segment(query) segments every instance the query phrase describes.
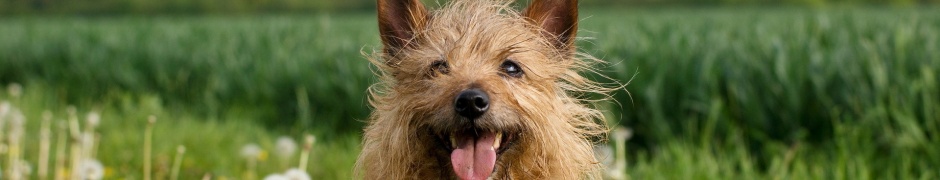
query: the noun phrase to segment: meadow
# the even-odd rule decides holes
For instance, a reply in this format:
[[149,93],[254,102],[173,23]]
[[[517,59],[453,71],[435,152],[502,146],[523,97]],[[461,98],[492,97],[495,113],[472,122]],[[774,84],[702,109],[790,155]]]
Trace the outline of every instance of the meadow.
[[[628,83],[624,91],[615,92],[613,101],[599,102],[611,125],[632,128],[633,134],[626,145],[627,165],[623,170],[633,179],[940,179],[940,49],[940,8],[728,8],[713,8],[582,9],[579,49],[609,62],[597,66],[601,74],[588,74],[598,81]],[[197,179],[209,175],[214,179],[248,179],[285,171],[302,161],[298,151],[279,159],[276,140],[284,135],[301,144],[308,134],[316,137],[305,170],[315,179],[351,179],[362,126],[369,113],[365,90],[376,80],[364,55],[380,48],[374,15],[368,12],[299,15],[62,17],[58,16],[0,17],[0,102],[7,102],[24,115],[22,143],[14,147],[11,135],[0,140],[0,167],[5,178],[16,159],[26,160],[30,179],[37,179],[43,127],[50,127],[52,139],[68,136],[72,120],[87,128],[88,113],[100,115],[93,155],[103,164],[104,179],[144,179],[145,149],[152,149],[152,173],[157,179],[172,178],[178,145],[186,148],[178,166],[180,179]],[[12,115],[0,114],[2,133],[17,131]],[[246,144],[257,144],[261,151],[245,158],[243,151]],[[145,133],[152,131],[152,148],[146,148]],[[149,116],[156,117],[156,122],[148,126]],[[53,143],[51,153],[62,148]]]

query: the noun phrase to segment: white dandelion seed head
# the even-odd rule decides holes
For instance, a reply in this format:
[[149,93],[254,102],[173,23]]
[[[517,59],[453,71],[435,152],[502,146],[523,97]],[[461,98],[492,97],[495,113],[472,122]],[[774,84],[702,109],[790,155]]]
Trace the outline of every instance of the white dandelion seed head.
[[8,93],[13,97],[18,97],[22,95],[22,87],[21,85],[16,83],[11,83],[13,84],[9,84],[7,88],[8,89]]
[[157,121],[157,117],[154,115],[149,115],[148,118],[148,122],[149,124],[153,124]]
[[289,158],[295,153],[297,149],[297,145],[293,139],[289,137],[285,136],[282,136],[277,139],[275,146],[276,150],[278,156],[285,159]]
[[88,180],[99,180],[103,178],[104,174],[104,167],[98,160],[92,159],[85,159],[80,162],[79,169],[75,172],[77,177],[81,179]]
[[66,108],[67,113],[71,116],[69,117],[76,117],[77,112],[77,108],[73,105],[68,105]]
[[595,157],[597,157],[597,160],[601,162],[605,167],[605,168],[609,168],[614,162],[614,152],[613,148],[605,144],[601,144],[594,146],[594,149]]
[[12,106],[9,101],[4,101],[0,102],[0,120],[2,120],[9,114],[12,109]]
[[100,123],[100,116],[97,112],[93,111],[91,112],[89,112],[86,118],[87,122],[87,124],[91,127],[97,127]]
[[316,137],[313,135],[307,135],[305,138],[305,146],[304,144],[305,151],[312,149],[313,144],[316,142]]
[[263,180],[288,180],[286,176],[279,174],[271,174],[264,177]]
[[258,158],[262,152],[262,149],[257,144],[251,143],[252,144],[247,144],[242,147],[241,149],[241,153],[242,157],[246,159],[253,160]]
[[613,134],[613,138],[618,142],[622,142],[628,140],[632,137],[633,131],[632,133],[632,129],[628,128],[621,127],[617,127],[614,131]]
[[19,160],[17,165],[20,177],[29,177],[29,176],[32,172],[32,168],[30,163],[28,161],[24,160]]
[[311,178],[306,172],[296,168],[291,168],[284,173],[284,176],[289,180],[310,180]]

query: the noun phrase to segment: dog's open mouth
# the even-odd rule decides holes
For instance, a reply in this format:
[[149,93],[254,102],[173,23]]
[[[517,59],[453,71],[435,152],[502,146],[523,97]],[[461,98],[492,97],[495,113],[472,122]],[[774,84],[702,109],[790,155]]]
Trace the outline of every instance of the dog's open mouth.
[[496,163],[497,157],[508,148],[509,143],[512,139],[511,134],[498,131],[485,131],[471,130],[471,131],[451,133],[447,139],[450,141],[448,149],[451,151],[450,158],[453,169],[457,176],[465,180],[481,180],[489,178],[494,171]]

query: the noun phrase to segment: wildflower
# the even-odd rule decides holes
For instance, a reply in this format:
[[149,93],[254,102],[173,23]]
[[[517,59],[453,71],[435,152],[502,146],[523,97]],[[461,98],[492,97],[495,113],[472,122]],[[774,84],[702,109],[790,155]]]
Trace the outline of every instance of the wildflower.
[[284,176],[289,180],[310,180],[311,178],[306,172],[300,169],[295,168],[291,168],[284,173]]
[[96,112],[93,111],[88,114],[86,118],[87,119],[87,123],[91,128],[96,127],[99,125],[100,121],[100,115]]
[[241,152],[242,157],[250,160],[254,160],[259,158],[261,156],[262,150],[257,144],[248,144],[242,147]]
[[632,135],[632,129],[628,128],[621,127],[617,127],[614,131],[612,137],[614,139],[614,143],[616,147],[615,156],[616,159],[613,165],[608,166],[608,170],[607,175],[609,179],[626,179],[627,174],[624,174],[627,166],[626,161],[626,144],[625,146],[626,141],[630,139]]
[[597,157],[601,164],[603,164],[608,170],[613,164],[614,159],[613,158],[614,152],[613,148],[608,145],[604,144],[600,144],[595,146],[594,147],[595,157]]
[[13,98],[20,97],[22,94],[22,86],[16,83],[11,83],[13,84],[8,85],[8,93],[11,95],[9,96],[15,97]]
[[288,180],[286,176],[279,174],[271,174],[264,177],[263,180]]
[[278,156],[283,160],[289,159],[296,151],[297,149],[297,145],[293,139],[289,137],[285,136],[282,136],[277,139],[275,147]]
[[26,119],[24,115],[19,110],[11,108],[9,115],[9,123],[10,127],[9,135],[11,139],[14,139],[18,141],[20,137],[22,137],[25,131],[25,127]]
[[11,111],[12,107],[12,106],[9,101],[3,101],[1,102],[0,103],[0,120],[4,119],[7,114]]
[[312,135],[307,135],[305,138],[305,143],[303,148],[304,148],[300,158],[301,158],[299,166],[299,169],[306,169],[307,166],[307,162],[309,158],[310,151],[312,150],[312,147],[316,140],[316,137]]
[[181,145],[180,144],[177,148],[177,153],[173,163],[171,174],[171,179],[173,180],[177,180],[179,176],[180,169],[182,164],[183,156],[184,155],[186,150],[185,146]]
[[614,130],[613,134],[613,138],[614,138],[616,142],[615,143],[619,142],[623,142],[630,139],[632,136],[632,129],[628,128],[618,127]]
[[2,131],[3,130],[7,120],[6,120],[8,115],[13,108],[9,101],[3,101],[1,102],[0,103],[0,131]]
[[105,173],[104,166],[98,161],[94,159],[86,159],[81,162],[79,169],[75,172],[77,176],[81,179],[90,180],[98,180],[102,179]]
[[[19,163],[13,165],[18,167],[14,168],[11,168],[16,170],[16,172],[11,172],[11,177],[15,177],[16,180],[17,179],[27,179],[23,177],[29,177],[32,172],[31,166],[28,161],[23,160],[13,161]],[[14,178],[10,178],[13,179],[15,179]]]
[[95,140],[95,136],[93,133],[89,132],[82,132],[81,135],[80,139],[78,139],[80,145],[86,153],[91,153],[94,147]]

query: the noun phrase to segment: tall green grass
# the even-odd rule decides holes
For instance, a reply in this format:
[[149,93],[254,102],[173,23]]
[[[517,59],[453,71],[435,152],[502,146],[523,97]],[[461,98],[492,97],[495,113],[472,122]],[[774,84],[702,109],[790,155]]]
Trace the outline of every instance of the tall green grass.
[[[368,114],[364,92],[373,77],[367,63],[360,54],[360,50],[370,51],[378,37],[374,32],[373,22],[364,14],[337,16],[198,17],[126,18],[32,18],[0,19],[0,38],[0,82],[20,82],[28,84],[48,84],[65,103],[80,103],[84,100],[107,98],[113,93],[124,92],[153,94],[159,97],[170,108],[176,108],[211,117],[220,117],[228,108],[244,111],[271,126],[305,126],[327,131],[338,129],[348,131],[360,128],[362,119]],[[298,119],[297,89],[306,89],[312,116],[308,119]]]
[[[610,73],[618,79],[634,78],[629,87],[633,94],[632,99],[620,95],[619,112],[621,123],[636,128],[642,152],[649,152],[650,164],[640,164],[638,168],[651,168],[653,177],[721,177],[753,178],[749,172],[763,172],[774,178],[853,179],[904,177],[936,178],[939,173],[931,168],[940,165],[940,102],[937,81],[940,64],[938,11],[932,10],[887,10],[883,9],[847,10],[800,10],[754,9],[710,11],[687,9],[680,13],[673,11],[607,12],[584,21],[584,29],[595,30],[595,40],[585,48],[615,62]],[[676,169],[684,173],[655,173],[663,169]]]
[[[940,110],[940,12],[934,8],[878,9],[671,8],[667,9],[582,9],[581,36],[593,38],[580,43],[582,50],[611,62],[600,68],[604,74],[630,85],[615,95],[617,103],[604,104],[612,123],[633,127],[636,137],[630,140],[628,174],[639,179],[940,179]],[[243,171],[236,149],[247,142],[271,143],[276,135],[285,134],[296,136],[313,131],[325,144],[313,155],[323,157],[311,170],[314,176],[348,178],[358,148],[357,137],[369,111],[364,90],[375,80],[361,52],[370,53],[379,46],[374,16],[367,14],[334,14],[305,16],[211,17],[33,17],[0,19],[0,83],[22,82],[34,99],[23,102],[35,119],[44,108],[60,111],[66,103],[104,112],[101,153],[116,155],[102,158],[105,164],[123,168],[113,177],[137,177],[139,157],[121,150],[143,143],[132,135],[141,133],[147,113],[163,117],[156,130],[156,152],[169,155],[178,143],[187,144],[190,159],[183,174],[196,178],[207,172],[236,177]]]

